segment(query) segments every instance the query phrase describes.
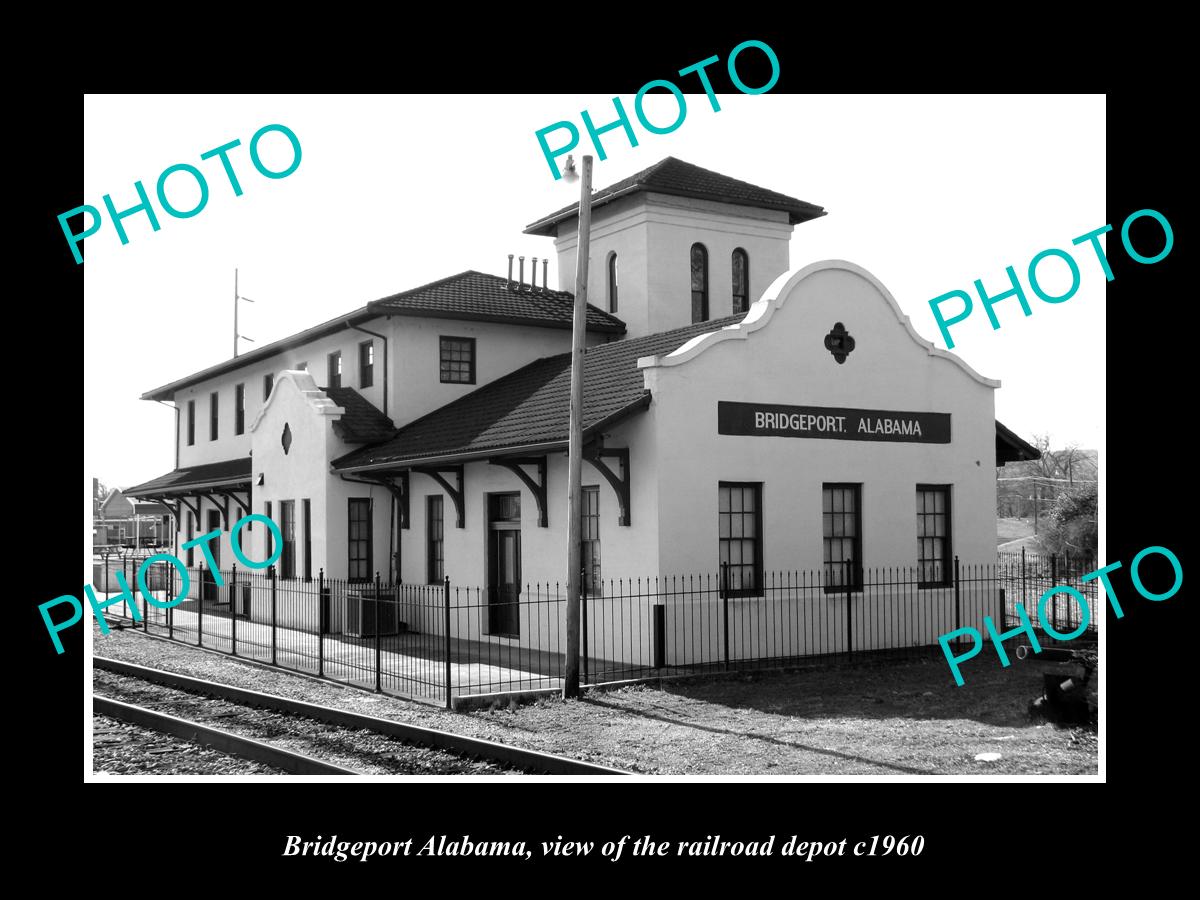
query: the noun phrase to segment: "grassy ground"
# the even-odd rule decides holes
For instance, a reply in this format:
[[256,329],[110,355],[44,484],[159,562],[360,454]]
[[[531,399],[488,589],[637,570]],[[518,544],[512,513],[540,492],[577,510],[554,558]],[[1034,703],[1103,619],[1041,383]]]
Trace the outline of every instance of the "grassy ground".
[[997,545],[1023,538],[1032,537],[1034,533],[1033,518],[997,518]]

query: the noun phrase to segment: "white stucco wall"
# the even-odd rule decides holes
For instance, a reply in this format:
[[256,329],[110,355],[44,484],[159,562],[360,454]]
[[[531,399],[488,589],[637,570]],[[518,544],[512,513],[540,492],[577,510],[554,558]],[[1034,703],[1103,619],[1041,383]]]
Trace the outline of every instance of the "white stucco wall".
[[[393,420],[398,424],[408,422],[463,396],[536,360],[571,351],[571,329],[522,326],[497,323],[399,316],[388,320],[389,332],[393,337],[390,365],[394,371],[389,391]],[[474,338],[476,342],[476,378],[474,384],[442,383],[440,379],[440,340],[441,336]],[[588,346],[601,343],[611,336],[588,334]]]
[[[607,260],[610,252],[618,253],[620,293],[618,315],[627,324],[628,336],[640,336],[691,324],[690,252],[693,243],[703,243],[709,255],[709,318],[716,319],[732,314],[732,252],[739,247],[748,252],[750,298],[760,296],[765,288],[789,267],[789,243],[793,229],[786,213],[653,193],[637,194],[599,207],[593,214],[588,280],[589,302],[607,309]],[[561,290],[574,290],[577,238],[575,219],[565,222],[555,242]]]
[[[305,361],[317,385],[327,384],[327,355],[338,350],[342,355],[342,386],[354,388],[376,407],[382,408],[383,358],[382,340],[349,328],[178,391],[174,398],[179,409],[179,459],[182,467],[226,460],[247,455],[251,447],[249,428],[266,403],[263,393],[263,377],[270,373],[277,380],[282,371],[296,368]],[[375,342],[375,355],[372,387],[363,389],[359,384],[358,345],[367,339]],[[240,383],[246,384],[246,401],[245,434],[235,435],[235,386]],[[209,397],[214,390],[219,394],[219,417],[218,440],[209,440]],[[187,445],[187,400],[194,400],[196,405],[195,444]],[[369,321],[363,326],[383,334],[382,319]]]
[[[671,447],[669,464],[659,465],[660,519],[672,525],[660,533],[660,564],[664,572],[715,571],[718,565],[717,491],[719,481],[763,482],[764,564],[767,570],[819,569],[822,564],[822,484],[828,482],[862,483],[863,566],[914,566],[916,562],[915,484],[952,484],[953,551],[967,562],[991,562],[995,549],[995,430],[993,390],[945,353],[914,337],[898,317],[898,309],[873,278],[850,264],[819,264],[775,283],[738,332],[746,339],[715,341],[680,364],[646,367],[646,383],[654,397],[651,412],[661,447]],[[950,413],[952,440],[947,444],[721,435],[717,434],[717,402],[724,401]],[[835,322],[843,322],[857,346],[840,366],[822,343]],[[760,317],[767,321],[755,331],[749,322]]]

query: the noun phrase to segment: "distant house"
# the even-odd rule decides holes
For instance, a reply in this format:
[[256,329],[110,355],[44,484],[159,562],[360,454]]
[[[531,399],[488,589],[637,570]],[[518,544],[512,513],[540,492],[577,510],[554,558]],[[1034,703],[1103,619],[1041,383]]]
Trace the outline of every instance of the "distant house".
[[131,500],[119,489],[114,489],[99,505],[94,524],[94,544],[98,546],[105,545],[133,546],[137,543],[144,545],[170,544],[174,534],[171,511],[160,503],[151,501]]

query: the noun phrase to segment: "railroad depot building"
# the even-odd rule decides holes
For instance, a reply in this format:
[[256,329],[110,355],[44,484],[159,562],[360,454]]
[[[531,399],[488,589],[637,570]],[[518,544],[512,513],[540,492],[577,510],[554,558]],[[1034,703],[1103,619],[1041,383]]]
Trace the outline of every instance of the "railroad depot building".
[[[716,573],[728,563],[729,592],[751,615],[769,572],[814,571],[832,608],[853,594],[864,567],[916,569],[925,588],[949,584],[953,557],[976,563],[995,562],[995,465],[1037,453],[994,419],[994,391],[1000,385],[919,336],[884,285],[854,263],[830,260],[790,269],[789,243],[794,227],[824,214],[820,207],[670,158],[594,194],[584,395],[584,556],[589,616],[613,615],[614,581]],[[528,278],[467,272],[368,303],[347,314],[144,394],[176,406],[177,468],[125,493],[165,504],[178,517],[178,543],[219,528],[212,552],[222,570],[233,562],[228,530],[246,512],[264,513],[280,525],[285,547],[276,569],[281,583],[325,578],[413,585],[451,583],[479,589],[480,604],[459,634],[559,647],[549,625],[520,602],[529,584],[565,584],[570,343],[578,207],[572,205],[531,224],[524,233],[554,237],[560,290]],[[201,571],[192,586],[250,620],[263,621],[266,600],[256,592],[224,597]],[[354,616],[345,595],[327,598],[323,631],[353,633]],[[270,537],[260,522],[242,534],[250,558],[266,558]],[[924,622],[916,639],[928,642],[955,626],[952,618]],[[435,629],[439,624],[400,612],[405,627]],[[181,552],[189,566],[205,567],[199,549]],[[631,623],[626,654],[649,623]]]

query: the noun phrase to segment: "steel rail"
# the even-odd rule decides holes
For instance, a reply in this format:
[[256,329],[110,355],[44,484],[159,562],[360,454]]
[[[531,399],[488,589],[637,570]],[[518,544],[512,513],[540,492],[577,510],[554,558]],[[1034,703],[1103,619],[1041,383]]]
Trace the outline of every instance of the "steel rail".
[[629,775],[622,770],[482,739],[315,704],[94,655],[91,662],[97,669],[144,680],[185,691],[204,694],[242,704],[300,716],[352,729],[364,729],[390,737],[463,755],[479,757],[507,764],[530,772],[559,775]]

